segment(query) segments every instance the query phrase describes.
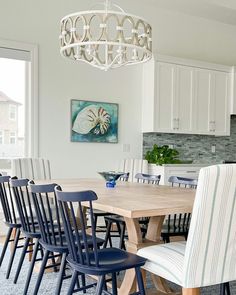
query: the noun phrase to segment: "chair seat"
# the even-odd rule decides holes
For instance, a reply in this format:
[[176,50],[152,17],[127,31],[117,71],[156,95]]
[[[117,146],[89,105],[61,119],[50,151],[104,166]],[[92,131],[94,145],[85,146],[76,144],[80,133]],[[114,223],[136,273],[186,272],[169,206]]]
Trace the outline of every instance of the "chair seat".
[[20,218],[18,218],[20,217],[16,218],[16,223],[12,223],[7,221],[4,221],[5,225],[12,228],[20,228],[21,226]]
[[[75,269],[80,272],[87,274],[94,275],[98,275],[98,276],[109,273],[117,272],[131,268],[143,266],[145,263],[146,259],[144,258],[117,248],[107,248],[98,250],[99,267],[96,266],[94,260],[94,252],[89,252],[89,257],[91,261],[91,265],[89,266],[82,265],[73,261],[70,254],[67,259],[69,263]],[[85,260],[85,255],[84,258]]]
[[183,273],[184,257],[186,245],[185,241],[182,242],[176,242],[165,244],[152,246],[143,248],[138,251],[138,255],[148,259],[143,268],[148,271],[175,283],[183,287]]
[[[68,245],[67,243],[65,234],[63,233],[61,236],[57,235],[56,238],[56,245],[53,245],[45,243],[42,239],[39,240],[40,244],[46,249],[52,252],[68,253]],[[90,247],[94,246],[93,245],[92,237],[89,235],[87,235],[88,246]],[[104,239],[98,238],[96,238],[96,241],[98,246],[102,246],[104,242]],[[82,241],[82,245],[83,245],[83,241]],[[82,237],[81,239],[82,240]]]

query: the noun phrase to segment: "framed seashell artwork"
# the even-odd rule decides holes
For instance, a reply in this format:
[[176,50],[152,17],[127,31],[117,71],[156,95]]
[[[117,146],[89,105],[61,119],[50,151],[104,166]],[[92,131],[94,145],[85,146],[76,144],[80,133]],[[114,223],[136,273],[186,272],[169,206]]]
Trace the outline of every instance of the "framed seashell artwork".
[[83,100],[71,100],[71,142],[87,142],[110,143],[118,143],[118,104],[115,103],[99,102]]

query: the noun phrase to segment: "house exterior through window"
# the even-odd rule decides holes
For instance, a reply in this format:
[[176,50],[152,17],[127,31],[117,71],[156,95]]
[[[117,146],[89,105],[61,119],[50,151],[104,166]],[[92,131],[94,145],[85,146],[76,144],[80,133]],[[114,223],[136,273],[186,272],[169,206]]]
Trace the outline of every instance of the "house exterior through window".
[[37,45],[30,44],[7,40],[0,39],[0,173],[4,172],[11,174],[11,159],[22,157],[38,157],[38,71],[38,49]]

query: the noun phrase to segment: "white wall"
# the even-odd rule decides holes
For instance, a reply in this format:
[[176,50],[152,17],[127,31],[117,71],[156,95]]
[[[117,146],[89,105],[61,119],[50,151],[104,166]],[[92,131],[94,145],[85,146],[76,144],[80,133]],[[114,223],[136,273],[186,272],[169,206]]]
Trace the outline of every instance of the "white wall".
[[[30,0],[12,1],[0,0],[0,38],[39,44],[39,148],[40,156],[45,157],[51,160],[53,177],[80,177],[97,176],[96,171],[100,170],[115,169],[117,164],[117,160],[126,157],[140,157],[142,153],[141,114],[141,66],[127,67],[105,73],[84,64],[68,61],[62,58],[59,53],[59,21],[61,17],[68,13],[87,8],[96,1],[60,0],[40,1]],[[183,15],[158,8],[151,2],[140,0],[116,0],[124,9],[130,12],[144,17],[149,20],[153,27],[154,50],[158,53],[232,65],[236,63],[236,27],[195,17]],[[70,142],[70,99],[86,99],[90,100],[114,102],[119,104],[119,144],[74,143]],[[131,153],[122,153],[122,144],[131,144]]]

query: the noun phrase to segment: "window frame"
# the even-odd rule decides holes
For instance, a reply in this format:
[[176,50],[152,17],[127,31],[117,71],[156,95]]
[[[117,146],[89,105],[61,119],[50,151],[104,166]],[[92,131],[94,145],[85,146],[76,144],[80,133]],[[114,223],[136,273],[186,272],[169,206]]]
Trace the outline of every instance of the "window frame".
[[[9,134],[9,143],[10,145],[14,145],[17,144],[17,132],[15,131],[11,131]],[[14,138],[14,143],[11,142],[11,139]],[[11,134],[15,133],[14,134],[14,135]]]
[[38,63],[38,45],[25,43],[14,41],[2,39],[0,37],[0,47],[4,48],[29,52],[31,57],[29,62],[26,61],[26,90],[25,113],[25,157],[38,157],[39,150],[38,145],[38,136],[39,132],[38,131],[39,127],[38,120]]
[[[16,105],[12,104],[9,104],[9,120],[14,121],[18,120],[17,119],[17,109]],[[11,118],[11,114],[13,114],[14,113],[14,118]],[[14,110],[14,112],[12,112],[13,108]]]

